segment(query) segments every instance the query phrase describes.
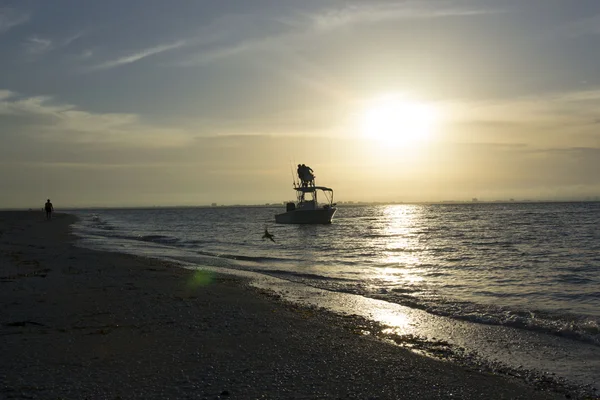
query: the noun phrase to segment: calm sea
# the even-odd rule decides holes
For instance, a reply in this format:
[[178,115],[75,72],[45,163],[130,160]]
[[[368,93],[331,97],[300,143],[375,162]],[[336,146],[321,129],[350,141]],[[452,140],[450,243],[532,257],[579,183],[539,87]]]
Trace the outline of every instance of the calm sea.
[[[351,293],[421,309],[433,314],[484,324],[509,326],[554,334],[600,346],[600,203],[541,203],[354,206],[340,207],[331,225],[303,226],[274,224],[274,214],[282,211],[282,207],[232,207],[75,210],[80,219],[74,230],[84,246],[183,261],[220,268],[248,270],[331,291]],[[266,226],[275,237],[275,243],[261,238]]]

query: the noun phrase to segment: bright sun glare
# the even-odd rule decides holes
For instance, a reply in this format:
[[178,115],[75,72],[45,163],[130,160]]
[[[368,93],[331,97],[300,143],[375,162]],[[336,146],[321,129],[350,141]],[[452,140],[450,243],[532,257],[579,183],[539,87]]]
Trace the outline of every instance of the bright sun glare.
[[362,119],[362,132],[370,139],[381,143],[386,146],[403,146],[428,140],[438,121],[438,113],[435,106],[397,96],[386,96],[373,101],[367,106]]

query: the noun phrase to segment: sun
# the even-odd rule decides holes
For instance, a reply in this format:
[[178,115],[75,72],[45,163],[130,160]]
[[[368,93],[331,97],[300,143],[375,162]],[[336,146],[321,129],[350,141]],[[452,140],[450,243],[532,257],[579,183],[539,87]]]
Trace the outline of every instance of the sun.
[[438,120],[438,111],[433,105],[396,96],[385,96],[370,102],[362,116],[362,131],[368,139],[376,141],[386,146],[405,146],[428,140],[437,124]]

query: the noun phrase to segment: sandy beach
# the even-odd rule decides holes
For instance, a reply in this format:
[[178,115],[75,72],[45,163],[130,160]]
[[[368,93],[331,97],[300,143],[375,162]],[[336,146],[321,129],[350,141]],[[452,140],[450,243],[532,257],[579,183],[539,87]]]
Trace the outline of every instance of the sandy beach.
[[491,374],[422,356],[373,337],[361,335],[354,319],[291,305],[259,291],[240,278],[188,270],[160,261],[115,253],[93,251],[75,246],[68,227],[76,218],[66,214],[57,214],[48,222],[40,212],[0,212],[0,398],[19,399],[354,399],[550,399],[571,396],[504,376]]

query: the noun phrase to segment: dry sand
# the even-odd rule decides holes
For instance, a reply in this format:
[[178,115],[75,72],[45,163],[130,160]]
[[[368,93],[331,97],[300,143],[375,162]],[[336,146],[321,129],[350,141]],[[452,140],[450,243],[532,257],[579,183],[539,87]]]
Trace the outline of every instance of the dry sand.
[[48,222],[40,212],[0,212],[0,398],[31,399],[437,399],[551,399],[566,396],[534,388],[516,379],[483,373],[418,355],[372,337],[361,336],[352,319],[290,305],[259,292],[238,278],[186,270],[160,261],[75,247],[67,227],[75,217],[60,213]]

